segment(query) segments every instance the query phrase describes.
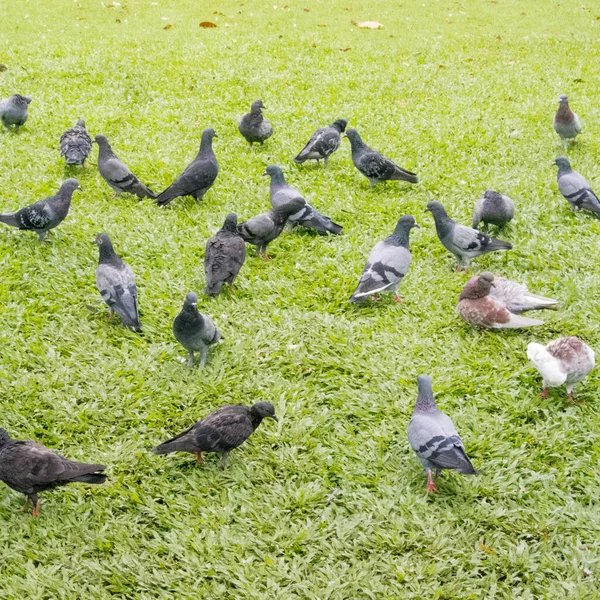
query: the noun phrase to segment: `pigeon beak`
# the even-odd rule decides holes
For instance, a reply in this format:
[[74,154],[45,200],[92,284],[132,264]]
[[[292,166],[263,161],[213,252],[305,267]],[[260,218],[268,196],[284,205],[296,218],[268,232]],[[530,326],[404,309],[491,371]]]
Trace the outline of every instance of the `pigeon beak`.
[[430,210],[431,209],[427,208],[423,211],[426,212],[430,212]]
[[264,176],[268,176],[269,174],[269,173],[265,171],[262,175]]
[[270,419],[271,418],[277,422],[279,422],[279,420],[277,416],[275,415],[270,415]]
[[80,185],[75,189],[82,191],[83,191],[83,189]]
[[492,282],[490,282],[490,284],[492,287],[496,287],[496,284]]
[[420,228],[420,225],[419,224],[415,222],[413,226],[415,228]]

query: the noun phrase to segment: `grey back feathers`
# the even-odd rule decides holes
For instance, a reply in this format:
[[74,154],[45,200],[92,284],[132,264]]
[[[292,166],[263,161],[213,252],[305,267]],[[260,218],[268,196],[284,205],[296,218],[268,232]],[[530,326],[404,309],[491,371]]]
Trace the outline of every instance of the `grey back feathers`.
[[486,229],[489,224],[497,226],[501,230],[514,216],[514,202],[509,197],[492,190],[487,190],[480,199],[476,202],[472,225],[476,230],[482,220]]
[[600,200],[584,177],[572,169],[570,162],[566,157],[558,157],[553,163],[558,166],[557,181],[559,189],[562,194],[569,203],[573,211],[580,210],[586,210],[591,212],[598,217],[600,217]]
[[273,128],[269,122],[262,116],[262,109],[265,108],[261,100],[257,100],[251,104],[251,111],[243,115],[238,124],[239,130],[243,137],[248,141],[251,147],[255,143],[259,143],[263,145],[265,140],[269,138],[273,133]]
[[13,127],[17,128],[25,124],[28,118],[28,106],[31,102],[32,98],[28,96],[16,95],[0,100],[0,119],[5,128],[9,130]]
[[553,309],[558,308],[558,301],[531,293],[527,288],[527,286],[501,277],[494,277],[492,286],[489,294],[492,299],[502,304],[506,309],[512,313],[517,314],[532,310]]
[[553,125],[555,131],[561,138],[562,144],[566,152],[569,139],[575,139],[582,130],[580,119],[570,108],[567,96],[563,94],[559,98],[559,106],[554,118]]
[[61,156],[65,156],[65,161],[67,165],[83,165],[90,153],[92,145],[92,140],[85,127],[85,122],[80,118],[74,127],[64,132],[60,139],[60,144]]
[[326,166],[330,155],[334,153],[339,147],[341,143],[341,134],[345,131],[348,121],[347,119],[339,119],[329,126],[318,129],[311,137],[303,149],[293,160],[300,165],[308,160],[316,160],[318,162],[323,159]]

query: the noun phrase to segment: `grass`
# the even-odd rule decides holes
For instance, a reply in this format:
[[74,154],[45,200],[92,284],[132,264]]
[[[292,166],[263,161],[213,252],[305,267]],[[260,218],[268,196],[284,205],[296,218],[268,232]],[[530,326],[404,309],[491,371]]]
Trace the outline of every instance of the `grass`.
[[[0,599],[29,598],[384,599],[597,599],[600,561],[598,369],[577,391],[581,405],[568,406],[563,389],[552,390],[547,401],[540,400],[540,378],[525,358],[526,343],[573,334],[600,350],[599,276],[600,222],[585,214],[573,215],[557,189],[552,161],[563,150],[551,124],[559,93],[568,93],[585,130],[569,154],[575,168],[600,189],[600,9],[555,1],[429,2],[375,3],[364,0],[286,0],[288,7],[257,1],[208,3],[185,0],[90,2],[57,1],[0,5],[0,97],[19,91],[34,97],[29,121],[18,135],[0,134],[0,208],[5,212],[53,193],[67,174],[57,148],[60,134],[82,116],[91,132],[107,135],[117,153],[147,185],[160,192],[195,155],[203,127],[215,127],[221,174],[201,205],[184,198],[165,211],[130,197],[114,198],[93,164],[75,173],[85,191],[75,197],[70,215],[42,247],[34,235],[2,226],[0,233],[0,396],[1,424],[16,437],[35,439],[72,458],[109,464],[110,481],[102,487],[73,486],[43,495],[40,518],[17,512],[25,498],[0,488]],[[344,236],[325,239],[297,229],[270,245],[271,263],[249,257],[239,277],[237,293],[199,301],[225,336],[203,371],[188,372],[170,327],[187,291],[203,289],[202,257],[205,242],[232,209],[243,219],[268,209],[268,187],[262,172],[268,163],[283,165],[288,181],[344,228]],[[425,203],[438,198],[458,221],[469,223],[475,199],[489,187],[508,194],[517,202],[517,216],[504,235],[516,249],[477,259],[473,267],[528,283],[533,291],[561,300],[561,311],[544,315],[544,327],[516,332],[480,333],[460,322],[453,308],[468,276],[453,273],[454,260],[439,243]],[[153,456],[148,449],[224,403],[248,403],[273,401],[281,423],[265,423],[221,472],[214,456],[200,469],[189,455]],[[452,416],[481,477],[445,474],[438,479],[439,496],[426,496],[424,474],[404,435],[416,396],[416,376],[431,374],[440,407]],[[420,185],[390,184],[371,188],[351,164],[347,140],[326,168],[294,165],[292,159],[317,127],[346,116],[369,144],[421,176]],[[372,245],[388,235],[401,214],[414,214],[422,227],[412,235],[413,266],[400,291],[406,302],[357,307],[347,303]],[[136,273],[145,335],[139,336],[110,321],[93,282],[98,250],[90,242],[103,230]],[[276,132],[263,148],[250,151],[236,129],[237,118],[259,97]],[[351,23],[380,20],[382,30],[361,30]],[[200,29],[204,20],[216,21],[218,28]]]

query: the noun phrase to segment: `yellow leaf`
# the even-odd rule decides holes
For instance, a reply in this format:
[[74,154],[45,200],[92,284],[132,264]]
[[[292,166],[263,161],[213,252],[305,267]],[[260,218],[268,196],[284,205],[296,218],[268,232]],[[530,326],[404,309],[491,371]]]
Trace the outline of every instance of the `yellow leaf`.
[[205,28],[216,28],[217,26],[218,25],[214,23],[209,21],[205,21],[200,23],[200,27]]

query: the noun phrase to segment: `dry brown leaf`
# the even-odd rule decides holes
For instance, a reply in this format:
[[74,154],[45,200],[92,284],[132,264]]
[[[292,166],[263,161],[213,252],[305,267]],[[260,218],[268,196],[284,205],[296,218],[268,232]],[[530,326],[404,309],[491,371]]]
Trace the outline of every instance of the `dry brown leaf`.
[[306,8],[304,8],[303,11],[308,13],[309,11],[310,13],[310,9]]
[[172,28],[172,24],[168,24],[163,27],[164,30],[170,30],[168,29]]
[[0,64],[0,72],[3,72],[7,70],[7,66],[3,64]]
[[339,49],[343,52],[346,52],[350,50],[352,48],[350,47],[343,47],[345,48],[341,48]]
[[498,553],[484,543],[483,540],[479,540],[479,546],[480,550],[481,550],[487,554],[491,555],[495,555]]
[[356,23],[356,26],[360,28],[378,29],[383,27],[383,24],[373,21],[366,21],[364,22],[360,22]]
[[209,21],[203,21],[205,22],[201,22],[199,26],[202,28],[214,28],[218,27],[217,24],[214,23]]
[[114,8],[115,6],[115,5],[111,3],[112,4],[105,5],[105,8]]
[[225,16],[225,14],[221,12],[217,11],[214,11],[213,14],[223,16]]

